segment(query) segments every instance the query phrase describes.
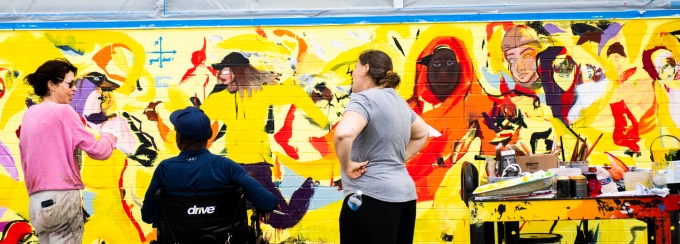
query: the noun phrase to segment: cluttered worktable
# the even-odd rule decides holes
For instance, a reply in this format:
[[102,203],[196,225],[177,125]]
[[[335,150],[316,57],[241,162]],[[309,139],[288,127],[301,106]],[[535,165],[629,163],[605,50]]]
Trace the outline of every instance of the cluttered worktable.
[[[562,235],[551,232],[558,221],[571,220],[580,220],[581,224],[577,228],[588,231],[588,220],[636,219],[646,223],[647,231],[647,243],[680,243],[680,225],[679,221],[680,205],[680,151],[673,148],[655,149],[650,145],[652,169],[637,170],[627,166],[613,154],[605,152],[610,160],[607,167],[590,165],[587,159],[600,138],[596,139],[592,146],[579,136],[568,162],[563,145],[555,146],[548,152],[540,154],[531,151],[520,141],[522,147],[512,144],[496,146],[496,158],[481,155],[475,160],[484,160],[486,164],[480,164],[481,174],[472,163],[464,162],[461,169],[461,196],[468,206],[470,217],[470,243],[554,243],[561,243]],[[520,224],[529,221],[550,221],[554,224],[549,233],[535,233],[521,232]],[[680,138],[670,135],[664,135],[657,138],[671,138],[680,143]],[[558,155],[561,151],[562,161],[558,161]]]
[[680,225],[678,221],[680,194],[672,194],[665,197],[649,196],[606,197],[588,198],[543,199],[481,200],[470,199],[468,203],[470,216],[470,243],[495,243],[495,234],[498,230],[498,243],[519,243],[520,221],[548,221],[571,220],[583,220],[586,225],[588,220],[629,219],[638,219],[647,223],[648,243],[680,243]]

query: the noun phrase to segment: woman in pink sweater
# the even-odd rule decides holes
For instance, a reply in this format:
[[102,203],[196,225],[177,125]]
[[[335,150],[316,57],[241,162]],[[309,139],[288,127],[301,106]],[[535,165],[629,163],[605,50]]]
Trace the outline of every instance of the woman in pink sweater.
[[85,128],[79,116],[70,105],[75,91],[77,82],[74,77],[78,69],[67,61],[61,59],[44,62],[34,73],[25,76],[25,82],[33,87],[33,94],[40,97],[41,102],[30,106],[22,118],[19,144],[24,178],[30,199],[29,208],[30,220],[41,243],[81,243],[84,223],[80,190],[84,188],[76,155],[76,148],[80,149],[94,159],[105,160],[111,156],[117,140],[111,124],[103,129],[99,140]]

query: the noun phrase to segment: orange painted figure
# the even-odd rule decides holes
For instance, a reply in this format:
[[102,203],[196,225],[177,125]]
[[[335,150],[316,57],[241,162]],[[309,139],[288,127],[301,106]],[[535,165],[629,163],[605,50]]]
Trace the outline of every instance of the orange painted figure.
[[407,100],[409,104],[415,112],[423,118],[425,122],[440,132],[442,136],[429,139],[420,153],[407,162],[407,168],[416,185],[419,201],[432,200],[436,191],[448,168],[459,160],[469,149],[472,139],[479,137],[482,141],[482,147],[480,151],[491,153],[494,147],[490,143],[495,136],[495,132],[488,129],[482,113],[491,111],[493,104],[483,92],[475,74],[473,63],[465,48],[463,41],[454,37],[446,36],[434,38],[419,55],[416,66],[416,78],[413,96]]

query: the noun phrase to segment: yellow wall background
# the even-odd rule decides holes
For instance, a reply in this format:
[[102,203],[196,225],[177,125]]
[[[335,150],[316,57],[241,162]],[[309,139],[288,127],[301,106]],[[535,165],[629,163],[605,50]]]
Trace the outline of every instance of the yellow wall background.
[[[605,165],[616,161],[610,154],[629,165],[650,168],[649,149],[653,140],[661,134],[680,135],[680,65],[680,19],[659,19],[632,20],[468,23],[413,23],[407,24],[149,29],[0,31],[0,140],[2,147],[0,178],[0,224],[4,225],[3,241],[12,242],[10,238],[31,232],[28,216],[28,197],[24,183],[16,133],[32,89],[22,79],[47,60],[63,57],[78,66],[80,75],[101,73],[118,88],[91,87],[89,91],[102,95],[81,97],[108,115],[114,114],[130,123],[110,160],[98,161],[82,156],[83,196],[86,210],[91,216],[85,225],[84,243],[147,243],[155,239],[154,229],[141,221],[140,210],[145,192],[156,164],[179,153],[168,117],[172,111],[192,105],[192,96],[204,103],[217,131],[225,124],[227,135],[211,142],[211,152],[224,153],[241,163],[265,162],[271,164],[271,179],[287,202],[304,201],[301,218],[285,220],[292,227],[278,228],[265,224],[266,235],[278,242],[339,243],[338,218],[343,196],[336,183],[340,176],[332,145],[332,126],[339,121],[351,84],[351,70],[362,50],[378,49],[390,54],[403,81],[398,90],[404,99],[421,100],[421,113],[428,123],[444,134],[443,138],[429,140],[424,155],[407,163],[420,188],[415,240],[420,243],[469,242],[468,212],[460,197],[460,164],[465,161],[475,162],[474,155],[494,153],[488,149],[500,142],[531,142],[539,154],[557,138],[562,137],[569,157],[578,134],[592,142],[603,135],[589,159],[591,165]],[[549,91],[531,88],[529,94],[514,84],[511,68],[501,49],[503,37],[510,28],[519,25],[537,28],[536,37],[544,51],[551,47],[561,48],[552,65],[555,82],[562,90],[559,104],[547,102]],[[427,100],[419,90],[418,62],[442,38],[452,40],[440,42],[456,52],[466,78],[462,83],[468,90],[455,90],[442,101]],[[225,93],[209,95],[217,81],[208,67],[232,51],[244,52],[256,68],[279,75],[278,84],[263,85],[263,89],[243,98]],[[598,243],[645,242],[645,223],[637,221],[591,221],[590,228],[597,231]],[[562,221],[554,228],[569,243],[575,239],[578,222]],[[523,231],[547,232],[553,223],[533,223],[524,224]],[[233,119],[237,99],[248,120]],[[301,190],[314,193],[293,200],[293,193]],[[268,118],[273,118],[273,131],[264,130]],[[85,116],[93,111],[73,106]],[[674,70],[675,75],[652,75],[652,70],[665,74]],[[97,134],[96,123],[88,121],[93,133]],[[532,141],[532,137],[547,131],[547,135]],[[28,235],[21,243],[38,240]],[[512,109],[514,116],[499,112]],[[564,104],[566,110],[554,110]]]

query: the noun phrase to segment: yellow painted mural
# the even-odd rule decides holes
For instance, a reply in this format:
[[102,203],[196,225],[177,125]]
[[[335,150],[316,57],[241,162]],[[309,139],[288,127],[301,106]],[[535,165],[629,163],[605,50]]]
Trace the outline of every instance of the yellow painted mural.
[[[228,156],[244,166],[264,186],[278,193],[280,210],[288,215],[274,215],[263,225],[265,236],[277,243],[339,243],[338,219],[342,201],[339,169],[332,143],[333,129],[350,97],[351,71],[362,50],[379,49],[389,54],[395,63],[395,72],[403,77],[398,92],[442,137],[430,138],[421,153],[405,164],[419,190],[415,243],[469,243],[469,214],[459,194],[461,162],[475,162],[474,155],[495,155],[494,148],[500,143],[526,143],[535,154],[547,152],[561,139],[568,157],[578,137],[592,141],[602,136],[589,158],[590,165],[611,165],[620,162],[641,168],[650,168],[650,145],[660,134],[680,136],[680,18],[632,20],[462,23],[413,23],[409,24],[141,29],[0,31],[0,192],[0,243],[36,243],[28,217],[28,197],[23,178],[16,132],[25,109],[36,102],[23,78],[48,59],[65,58],[78,67],[79,82],[72,106],[81,116],[85,125],[97,134],[102,123],[112,120],[125,121],[113,157],[101,162],[81,154],[80,161],[85,188],[82,194],[88,215],[83,243],[149,243],[156,239],[154,229],[141,221],[140,207],[156,164],[179,153],[169,116],[172,111],[189,106],[201,106],[213,121],[214,132],[209,144],[210,151]],[[591,221],[590,229],[599,243],[644,243],[646,234],[644,222],[628,221]],[[241,53],[255,69],[247,71],[232,69],[228,78],[217,65],[231,52]],[[578,221],[562,221],[554,227],[570,243],[577,238]],[[522,230],[546,233],[553,223],[526,222]],[[238,79],[236,87],[229,79]]]

